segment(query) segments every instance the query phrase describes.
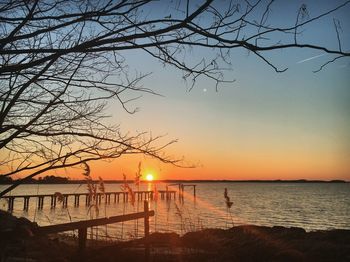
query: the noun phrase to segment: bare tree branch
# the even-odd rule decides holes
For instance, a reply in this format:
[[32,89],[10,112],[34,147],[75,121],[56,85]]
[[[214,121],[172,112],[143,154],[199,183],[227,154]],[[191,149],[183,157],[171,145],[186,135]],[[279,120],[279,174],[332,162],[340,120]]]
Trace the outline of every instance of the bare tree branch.
[[[279,3],[272,0],[240,1],[220,1],[210,0],[169,2],[171,13],[158,13],[159,2],[151,0],[131,0],[117,1],[111,0],[89,1],[61,0],[36,0],[30,1],[15,0],[0,2],[0,163],[2,175],[7,177],[16,176],[26,179],[48,171],[80,165],[89,161],[114,159],[126,154],[144,154],[173,165],[181,165],[182,159],[171,158],[165,154],[167,147],[176,141],[162,142],[161,137],[153,137],[144,133],[122,132],[118,126],[107,124],[106,108],[109,103],[116,102],[129,113],[137,112],[137,108],[132,108],[129,104],[143,93],[158,94],[142,85],[142,81],[148,74],[130,73],[127,52],[137,50],[164,64],[178,69],[193,89],[200,78],[212,80],[217,90],[220,84],[232,83],[235,79],[227,79],[224,74],[234,63],[230,55],[233,50],[243,50],[255,55],[268,66],[278,73],[286,71],[286,66],[276,64],[269,54],[276,50],[291,49],[310,49],[329,54],[329,60],[321,65],[318,71],[341,58],[347,59],[350,55],[349,49],[341,39],[341,21],[333,17],[333,23],[336,33],[332,45],[303,41],[302,32],[319,20],[327,18],[342,9],[349,9],[349,0],[311,17],[309,13],[309,6],[303,5],[295,10],[295,18],[281,26],[269,19],[274,9]],[[208,55],[194,59],[186,51],[203,50]],[[0,196],[8,192],[22,181],[4,191]]]

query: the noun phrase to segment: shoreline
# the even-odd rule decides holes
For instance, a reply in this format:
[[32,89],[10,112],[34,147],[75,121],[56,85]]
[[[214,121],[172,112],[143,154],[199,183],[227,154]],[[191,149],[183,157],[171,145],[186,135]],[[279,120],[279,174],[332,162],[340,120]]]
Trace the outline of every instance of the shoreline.
[[[350,255],[350,230],[338,230],[306,232],[301,228],[265,227],[250,225],[246,225],[225,229],[205,229],[194,232],[189,232],[181,236],[175,233],[153,233],[148,237],[151,249],[150,256],[150,261],[182,261],[199,261],[203,262],[210,261],[297,261],[333,261],[342,262],[349,261]],[[63,236],[39,237],[35,236],[21,241],[23,250],[17,249],[16,253],[8,254],[8,257],[24,257],[30,261],[79,261],[96,262],[101,261],[105,262],[124,261],[146,261],[144,253],[144,238],[119,242],[99,240],[88,240],[86,249],[84,253],[78,253],[77,246],[77,238]]]
[[[242,225],[226,229],[216,229],[208,228],[193,232],[188,232],[181,236],[175,233],[162,233],[156,232],[149,235],[148,242],[151,248],[150,261],[182,261],[209,261],[316,261],[350,261],[350,230],[341,229],[321,230],[306,232],[303,228],[274,226],[273,227],[250,225]],[[8,261],[85,261],[90,262],[107,261],[145,261],[145,238],[119,242],[100,240],[87,240],[87,249],[83,252],[78,253],[78,238],[62,235],[36,236],[31,229],[37,225],[23,218],[17,218],[5,212],[1,214],[0,235],[0,256]]]

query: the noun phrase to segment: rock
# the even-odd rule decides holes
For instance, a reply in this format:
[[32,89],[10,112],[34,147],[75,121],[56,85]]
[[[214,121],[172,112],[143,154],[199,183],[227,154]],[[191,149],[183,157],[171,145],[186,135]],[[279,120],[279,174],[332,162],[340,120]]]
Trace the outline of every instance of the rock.
[[17,218],[13,216],[13,215],[8,212],[1,210],[0,211],[0,222],[1,220],[0,227],[0,232],[6,232],[12,230],[16,227],[17,223]]
[[176,246],[180,245],[180,237],[178,234],[174,233],[159,233],[155,232],[157,233],[153,233],[149,236],[149,240],[152,245],[171,245]]
[[37,227],[38,225],[23,217],[18,218],[14,216],[10,213],[2,210],[0,210],[0,232],[1,238],[7,239],[8,237],[13,238],[21,238],[33,236],[33,229]]

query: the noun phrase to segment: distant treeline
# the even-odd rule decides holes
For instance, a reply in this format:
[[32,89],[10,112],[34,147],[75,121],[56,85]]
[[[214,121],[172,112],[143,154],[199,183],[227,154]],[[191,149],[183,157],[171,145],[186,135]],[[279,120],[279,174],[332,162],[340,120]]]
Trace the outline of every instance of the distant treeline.
[[[31,178],[27,180],[23,181],[23,184],[59,184],[70,183],[71,179],[70,181],[69,178],[50,175],[51,176],[40,177],[36,179],[35,178]],[[10,184],[16,181],[9,177],[0,176],[0,184]]]
[[[173,183],[348,183],[347,181],[341,180],[314,180],[301,179],[297,180],[159,180],[154,182]],[[86,180],[72,180],[66,177],[62,177],[56,176],[51,175],[51,176],[40,177],[37,179],[33,178],[23,182],[23,184],[63,184],[67,183],[72,184],[77,184],[86,183]],[[0,176],[0,184],[11,184],[14,180],[8,177]],[[126,181],[120,180],[104,180],[104,183],[123,183]],[[132,180],[128,180],[125,182],[131,183],[134,181]]]

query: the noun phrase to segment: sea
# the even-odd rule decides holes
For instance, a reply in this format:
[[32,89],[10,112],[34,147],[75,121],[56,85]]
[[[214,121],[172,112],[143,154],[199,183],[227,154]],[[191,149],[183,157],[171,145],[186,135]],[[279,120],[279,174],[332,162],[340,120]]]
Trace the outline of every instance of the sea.
[[[196,184],[196,196],[194,197],[192,186],[185,187],[183,202],[176,195],[176,199],[166,200],[159,197],[158,200],[149,200],[149,209],[155,211],[155,216],[150,218],[150,232],[175,232],[179,234],[206,228],[229,228],[233,226],[250,224],[266,226],[300,227],[308,231],[338,229],[350,229],[350,183],[302,183],[268,182],[201,182],[192,184]],[[50,209],[50,198],[46,198],[43,209],[38,211],[36,198],[31,199],[29,211],[23,211],[23,199],[16,199],[13,212],[15,216],[24,217],[36,223],[40,226],[51,225],[103,217],[107,217],[143,211],[143,201],[136,200],[135,204],[121,201],[115,204],[111,196],[111,203],[94,206],[85,206],[85,197],[81,197],[80,206],[74,207],[74,197],[69,197],[67,209],[58,204],[54,209]],[[143,235],[143,219],[101,226],[91,230],[89,237],[110,240],[125,240]],[[11,195],[53,194],[57,192],[63,193],[87,193],[87,184],[31,184],[21,185],[12,191]],[[106,192],[122,191],[121,184],[117,183],[104,184]],[[155,182],[149,183],[141,183],[139,190],[154,190]],[[225,189],[227,189],[227,195],[233,204],[229,209],[224,196]],[[157,190],[165,190],[167,183],[156,183]],[[6,210],[8,203],[2,198],[0,204],[1,209]],[[169,190],[178,190],[178,186],[172,186]],[[130,184],[134,191],[138,189]],[[7,186],[0,185],[0,190]]]

